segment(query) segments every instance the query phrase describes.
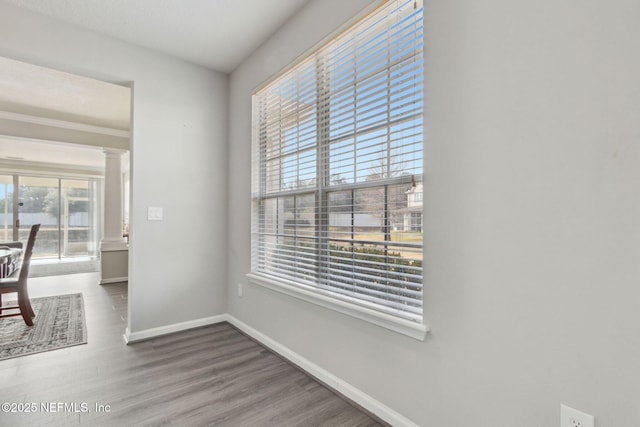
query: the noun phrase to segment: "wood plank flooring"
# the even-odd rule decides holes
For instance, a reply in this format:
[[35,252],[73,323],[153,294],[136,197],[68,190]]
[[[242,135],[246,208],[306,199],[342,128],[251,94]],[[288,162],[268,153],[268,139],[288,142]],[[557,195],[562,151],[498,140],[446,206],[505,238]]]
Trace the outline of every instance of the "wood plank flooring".
[[30,279],[30,292],[32,297],[79,292],[83,292],[88,333],[88,344],[49,352],[0,361],[0,403],[16,404],[11,409],[22,409],[25,404],[34,411],[27,413],[0,412],[0,426],[70,426],[74,425],[137,426],[375,426],[387,425],[373,418],[278,356],[225,323],[165,336],[127,346],[122,337],[126,325],[127,307],[127,285],[97,286],[98,276],[94,273]]

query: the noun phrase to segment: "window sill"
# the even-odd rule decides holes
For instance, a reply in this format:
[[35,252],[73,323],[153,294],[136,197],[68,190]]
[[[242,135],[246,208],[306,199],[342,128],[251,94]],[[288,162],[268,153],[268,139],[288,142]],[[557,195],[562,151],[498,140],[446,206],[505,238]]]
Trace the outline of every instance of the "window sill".
[[297,298],[310,303],[342,313],[418,340],[423,341],[429,329],[426,325],[409,320],[399,318],[345,301],[330,297],[316,291],[299,287],[295,283],[269,277],[254,273],[248,273],[247,276],[251,283]]

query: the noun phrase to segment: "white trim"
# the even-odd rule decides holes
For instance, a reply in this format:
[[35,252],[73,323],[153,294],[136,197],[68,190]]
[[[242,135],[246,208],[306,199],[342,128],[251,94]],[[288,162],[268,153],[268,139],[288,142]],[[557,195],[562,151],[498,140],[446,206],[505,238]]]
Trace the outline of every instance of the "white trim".
[[[104,178],[104,167],[98,167],[79,165],[61,164],[9,159],[0,159],[0,166],[3,170],[3,173],[20,174],[27,174],[35,176],[49,176],[53,173],[59,175],[63,178],[67,177],[72,178],[80,177],[95,178]],[[21,138],[12,138],[18,140]]]
[[419,426],[401,414],[365,393],[361,390],[314,363],[275,340],[252,327],[230,314],[226,313],[219,315],[146,330],[132,333],[127,327],[123,336],[124,341],[127,345],[159,336],[203,326],[225,322],[229,323],[247,335],[301,369],[311,376],[391,425],[401,427],[417,427]]
[[394,426],[413,427],[418,427],[418,425],[394,410],[373,398],[359,389],[336,376],[302,356],[236,318],[228,314],[226,316],[228,322],[265,346],[300,368],[310,375],[378,417]]
[[125,329],[124,339],[126,344],[129,344],[164,335],[204,326],[220,323],[228,320],[228,314],[223,314],[221,315],[214,316],[188,321],[145,330],[137,332],[130,332],[129,328]]
[[109,252],[128,251],[129,248],[127,240],[124,238],[113,240],[102,239],[100,243],[100,252]]
[[58,128],[98,134],[126,138],[130,138],[130,133],[129,131],[80,123],[42,117],[33,116],[5,111],[0,110],[0,119],[3,119]]
[[339,312],[402,334],[423,342],[429,329],[427,325],[403,319],[361,306],[334,298],[328,297],[322,294],[284,283],[283,281],[272,279],[252,273],[246,275],[252,283],[302,300],[317,305]]
[[99,280],[98,284],[101,285],[117,283],[128,282],[128,277],[115,277],[117,278],[101,279]]

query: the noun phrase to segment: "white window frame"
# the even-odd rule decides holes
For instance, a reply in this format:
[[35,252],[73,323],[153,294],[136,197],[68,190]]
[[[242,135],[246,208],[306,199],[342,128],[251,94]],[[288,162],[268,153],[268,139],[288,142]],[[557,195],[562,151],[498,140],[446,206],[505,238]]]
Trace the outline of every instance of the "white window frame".
[[[339,312],[408,336],[423,341],[428,328],[423,321],[421,310],[419,317],[408,318],[396,315],[393,310],[389,312],[381,311],[378,306],[348,295],[338,295],[318,283],[311,285],[282,277],[265,274],[252,266],[252,272],[247,275],[251,283]],[[317,173],[312,187],[300,186],[293,190],[280,193],[288,196],[315,195],[317,208],[320,212],[319,218],[328,218],[326,203],[321,203],[318,199],[326,199],[329,192],[344,190],[351,192],[368,188],[384,188],[385,194],[389,186],[406,183],[411,180],[415,180],[415,176],[408,175],[396,176],[390,175],[374,182],[353,182],[338,186],[323,185],[322,182],[330,180],[330,176],[327,166],[328,156],[320,156],[320,152],[325,149],[323,139],[330,140],[320,135],[322,131],[318,127],[317,162]],[[264,154],[259,147],[259,128],[256,124],[256,105],[254,105],[254,145],[253,149],[254,161],[254,181],[252,209],[254,213],[254,222],[257,209],[256,199],[264,200],[275,195],[265,196],[266,183]],[[259,230],[256,235],[255,222],[252,237],[252,247],[255,251],[256,240],[261,238]],[[314,57],[317,65],[325,59],[315,52],[306,59]],[[328,224],[323,224],[315,225],[328,230]],[[256,159],[260,165],[256,169]],[[325,95],[320,92],[318,96],[321,97]]]

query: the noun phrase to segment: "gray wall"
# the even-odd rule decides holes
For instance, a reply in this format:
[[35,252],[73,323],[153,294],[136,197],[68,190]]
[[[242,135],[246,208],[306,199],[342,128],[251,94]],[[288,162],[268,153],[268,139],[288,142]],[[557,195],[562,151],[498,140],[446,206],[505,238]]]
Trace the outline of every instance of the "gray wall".
[[[560,401],[596,415],[598,427],[640,425],[640,335],[635,330],[640,321],[640,262],[640,143],[640,58],[640,11],[636,2],[584,0],[521,2],[502,0],[435,0],[427,2],[428,92],[427,171],[425,181],[426,278],[425,318],[432,331],[423,343],[246,283],[250,262],[250,95],[253,89],[367,5],[369,1],[314,0],[231,75],[227,105],[226,76],[87,32],[0,3],[0,55],[114,82],[134,82],[134,110],[131,299],[131,332],[215,315],[226,311],[423,426],[558,426]],[[146,206],[164,206],[165,221],[146,222]],[[245,283],[243,298],[236,297],[235,285]]]
[[[250,269],[250,119],[252,90],[367,5],[368,1],[315,0],[232,73],[230,81],[229,256],[229,313],[423,426],[558,426],[560,402],[596,415],[598,427],[640,425],[640,309],[640,119],[640,8],[634,0],[513,1],[509,0],[435,0],[426,2],[428,130],[425,193],[426,270],[425,319],[432,331],[423,343],[247,283],[245,275]],[[238,282],[245,284],[242,299],[234,291]]]
[[[14,59],[115,83],[133,83],[133,99],[132,184],[130,270],[130,332],[135,333],[149,329],[212,316],[226,312],[225,274],[226,270],[226,210],[227,76],[44,17],[0,3],[0,55]],[[146,221],[147,206],[164,207],[164,221]]]

